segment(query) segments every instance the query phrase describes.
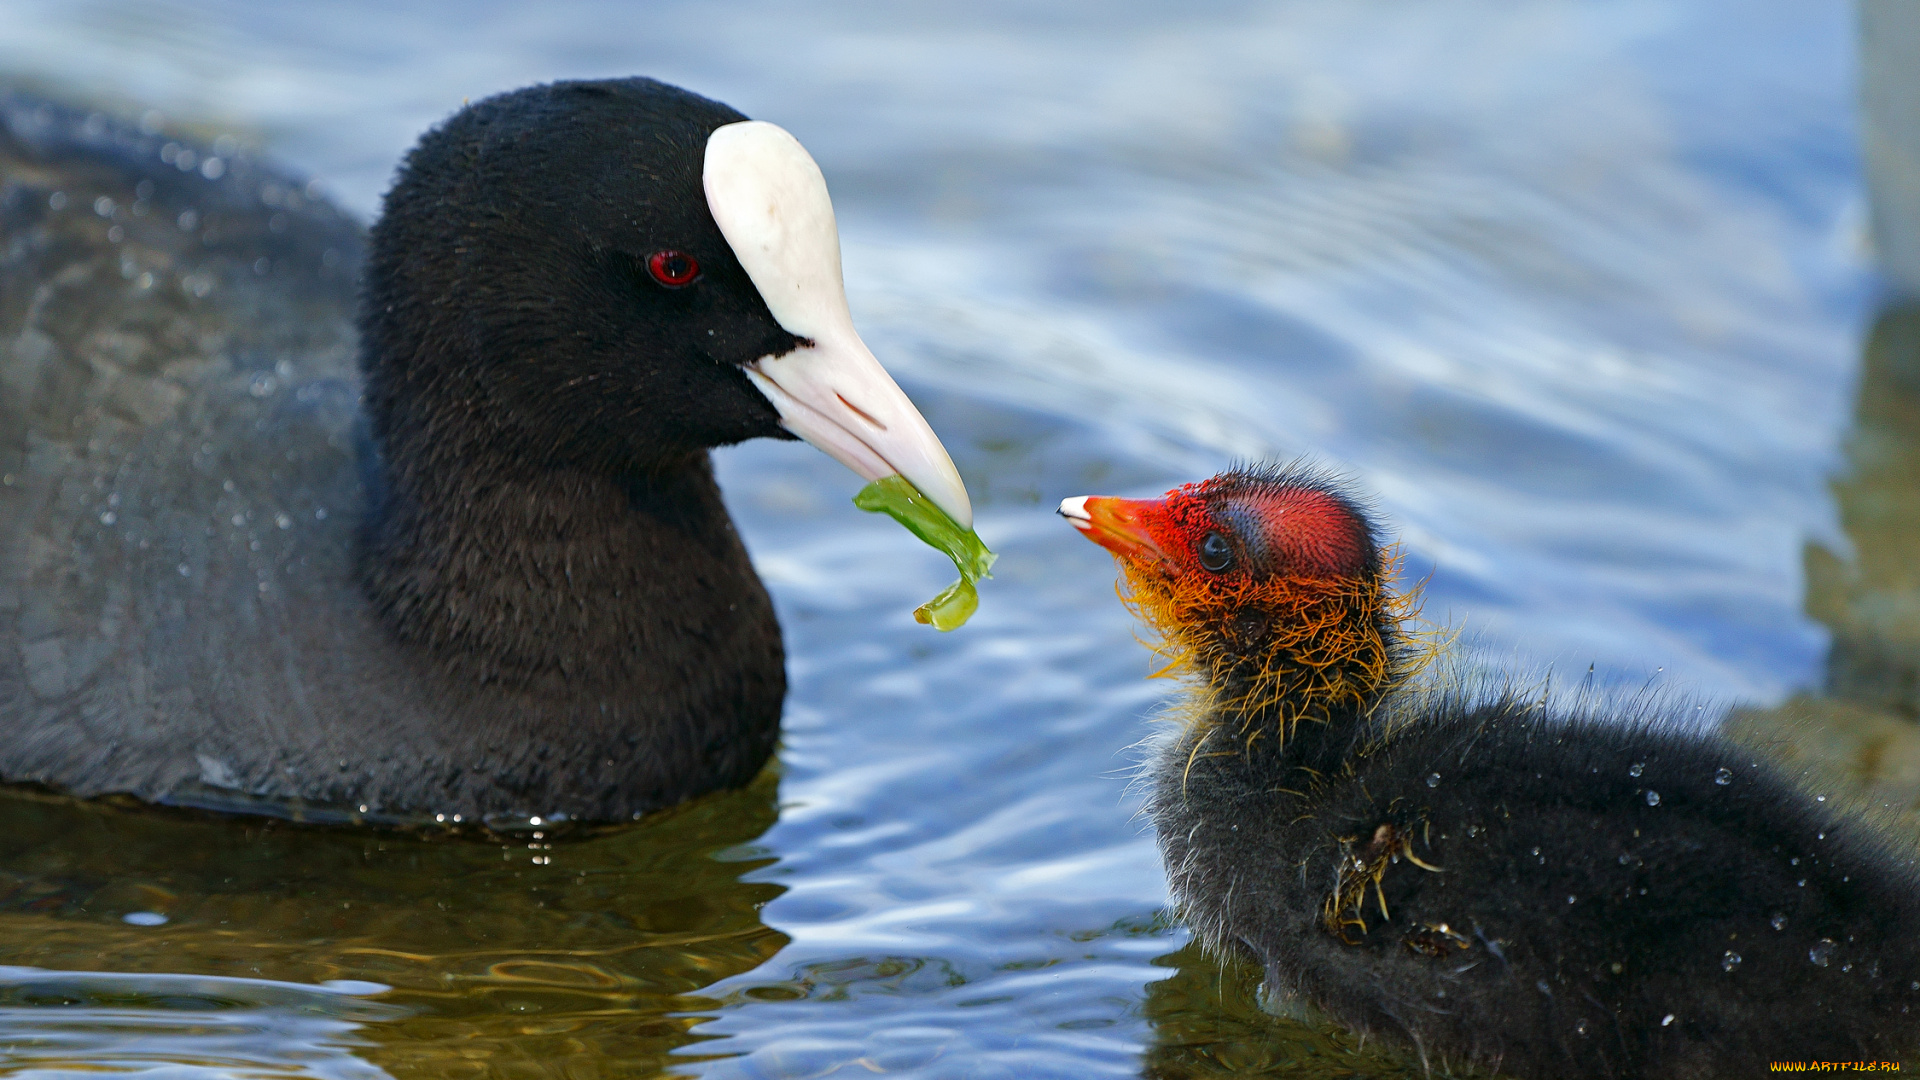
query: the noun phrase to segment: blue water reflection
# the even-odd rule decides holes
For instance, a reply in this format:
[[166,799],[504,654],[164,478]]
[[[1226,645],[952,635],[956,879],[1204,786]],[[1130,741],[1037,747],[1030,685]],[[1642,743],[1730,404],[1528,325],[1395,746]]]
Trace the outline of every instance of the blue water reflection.
[[793,677],[777,822],[753,847],[778,860],[748,876],[786,889],[760,915],[792,941],[768,963],[707,988],[683,1060],[702,1075],[1135,1075],[1155,1029],[1142,1002],[1185,937],[1161,917],[1165,885],[1124,783],[1144,720],[1164,694],[1113,595],[1110,561],[1046,513],[1065,494],[1152,492],[1244,457],[1314,455],[1374,490],[1428,590],[1428,615],[1469,628],[1498,656],[1639,682],[1650,674],[1727,699],[1769,699],[1814,680],[1824,638],[1799,612],[1802,541],[1835,533],[1823,477],[1835,466],[1869,291],[1851,101],[1850,12],[1841,0],[1493,0],[1146,4],[334,4],[7,0],[0,71],[229,131],[322,178],[345,206],[369,216],[400,151],[463,100],[545,78],[646,72],[790,127],[820,159],[837,199],[855,320],[946,438],[979,503],[980,532],[1004,554],[972,626],[944,637],[913,626],[907,613],[952,576],[938,558],[846,504],[854,483],[834,464],[794,446],[752,445],[720,454],[723,481],[787,628]]

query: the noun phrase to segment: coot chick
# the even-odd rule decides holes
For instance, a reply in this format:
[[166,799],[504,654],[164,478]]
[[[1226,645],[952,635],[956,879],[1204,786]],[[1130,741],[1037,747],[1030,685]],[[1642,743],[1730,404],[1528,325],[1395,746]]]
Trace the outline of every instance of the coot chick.
[[1243,952],[1265,967],[1269,991],[1280,1003],[1309,1003],[1349,1027],[1409,1042],[1428,1062],[1467,1063],[1522,1077],[1702,1077],[1758,1074],[1770,1060],[1893,1061],[1920,1046],[1920,898],[1911,859],[1802,792],[1747,751],[1679,724],[1653,702],[1556,704],[1534,691],[1419,676],[1423,650],[1370,516],[1347,488],[1310,469],[1240,468],[1148,501],[1084,496],[1063,502],[1060,513],[1119,559],[1130,604],[1193,681],[1179,730],[1158,744],[1147,767],[1150,814],[1179,909],[1210,950]]
[[755,437],[806,438],[870,479],[900,471],[960,522],[972,522],[966,494],[939,440],[857,337],[845,305],[833,213],[817,166],[787,132],[653,79],[539,85],[472,104],[426,135],[405,160],[366,243],[357,334],[351,320],[364,236],[305,189],[227,147],[198,146],[16,96],[4,100],[0,376],[0,778],[76,793],[313,817],[625,819],[754,777],[774,749],[785,686],[780,628],[719,495],[707,449]]

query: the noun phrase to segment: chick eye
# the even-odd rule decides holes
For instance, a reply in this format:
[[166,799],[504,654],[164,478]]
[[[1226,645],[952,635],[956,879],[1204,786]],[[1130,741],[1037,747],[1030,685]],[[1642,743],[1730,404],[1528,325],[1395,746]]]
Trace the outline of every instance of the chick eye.
[[700,268],[696,259],[690,255],[676,250],[665,250],[651,254],[647,260],[647,267],[650,274],[658,283],[669,288],[680,288],[692,283],[700,276]]
[[1233,561],[1233,552],[1231,546],[1224,536],[1217,532],[1209,532],[1198,545],[1198,552],[1201,565],[1208,571],[1217,573],[1226,570]]

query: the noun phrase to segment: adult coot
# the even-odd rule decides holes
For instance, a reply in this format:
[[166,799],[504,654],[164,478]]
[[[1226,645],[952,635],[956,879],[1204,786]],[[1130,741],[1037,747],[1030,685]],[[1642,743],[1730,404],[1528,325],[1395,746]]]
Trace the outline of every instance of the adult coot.
[[1401,626],[1406,612],[1369,516],[1353,496],[1323,475],[1294,468],[1245,468],[1147,500],[1087,497],[1065,500],[1060,513],[1119,558],[1130,603],[1194,680],[1181,725],[1153,751],[1148,806],[1177,903],[1201,940],[1215,951],[1239,950],[1263,965],[1276,1000],[1315,1005],[1344,1024],[1408,1041],[1426,1058],[1469,1063],[1524,1077],[1701,1077],[1761,1074],[1769,1061],[1896,1061],[1920,1046],[1920,893],[1910,859],[1801,792],[1742,748],[1679,726],[1652,704],[1558,706],[1529,691],[1415,679],[1419,649]]
[[658,81],[638,78],[537,86],[472,104],[426,135],[406,159],[366,244],[356,227],[305,189],[220,143],[203,147],[17,96],[4,97],[0,357],[0,778],[82,794],[127,793],[150,801],[317,816],[624,819],[754,777],[774,748],[785,687],[780,629],[716,489],[707,448],[760,436],[806,438],[870,478],[900,471],[959,522],[972,523],[967,496],[941,444],[854,333],[841,288],[837,232],[820,171],[790,134]]

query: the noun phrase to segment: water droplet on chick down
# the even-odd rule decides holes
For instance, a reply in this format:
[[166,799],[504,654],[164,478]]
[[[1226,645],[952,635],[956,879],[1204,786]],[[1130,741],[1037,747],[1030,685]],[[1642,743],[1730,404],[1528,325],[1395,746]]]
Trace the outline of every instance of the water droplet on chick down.
[[1660,802],[1660,797],[1658,793],[1649,789],[1645,795],[1646,801],[1649,806],[1657,806]]
[[1733,972],[1741,963],[1741,956],[1737,953],[1730,950],[1724,954],[1721,965],[1726,972]]
[[1725,786],[1731,783],[1733,775],[1730,769],[1723,767],[1716,770],[1714,778],[1716,785]]
[[1429,788],[1436,788],[1439,784],[1441,779],[1440,774],[1436,773],[1430,773],[1426,779],[1426,783]]
[[1642,775],[1644,768],[1644,763],[1634,763],[1628,770],[1631,777],[1637,778]]
[[1770,922],[1771,926],[1777,931],[1784,929],[1788,923],[1788,917],[1783,913],[1776,913],[1771,917]]
[[1821,938],[1809,951],[1809,959],[1814,965],[1824,968],[1830,965],[1836,945],[1831,939]]

